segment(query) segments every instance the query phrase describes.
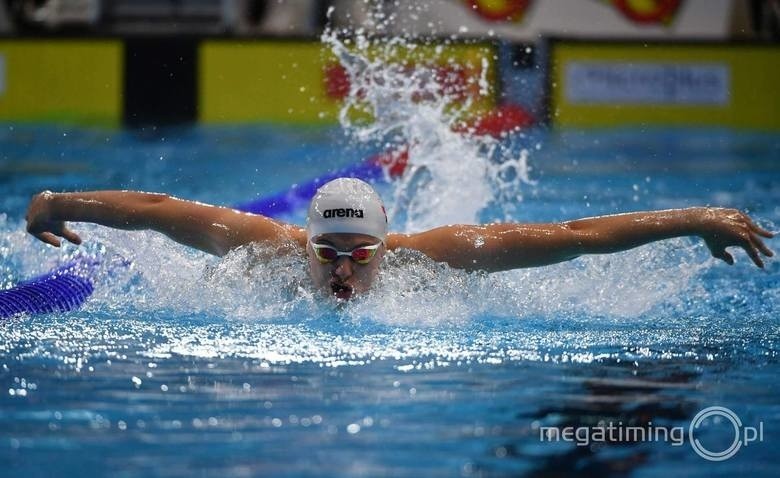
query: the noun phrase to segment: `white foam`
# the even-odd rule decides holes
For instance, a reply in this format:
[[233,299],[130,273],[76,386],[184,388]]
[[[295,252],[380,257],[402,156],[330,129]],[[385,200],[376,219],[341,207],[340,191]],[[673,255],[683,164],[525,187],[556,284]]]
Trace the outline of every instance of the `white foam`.
[[[357,31],[349,44],[339,38],[338,32],[327,28],[322,38],[345,68],[350,80],[350,93],[340,113],[341,124],[353,141],[407,149],[409,158],[405,176],[393,184],[389,213],[392,225],[405,232],[414,232],[449,223],[477,223],[481,210],[498,198],[505,203],[519,201],[520,183],[530,181],[526,152],[517,153],[505,148],[494,138],[454,132],[456,124],[470,108],[473,100],[468,95],[464,105],[437,80],[436,67],[437,58],[431,58],[410,67],[396,60],[419,48],[417,44],[399,37],[375,40],[362,30]],[[488,95],[488,63],[484,58],[471,68],[482,73],[473,79],[482,95]],[[352,114],[356,111],[368,112],[375,120],[370,123],[353,121]],[[380,10],[374,12],[373,22],[380,27],[386,18]]]
[[105,274],[89,308],[116,310],[127,308],[150,314],[166,311],[179,316],[208,315],[233,320],[269,321],[312,320],[335,316],[356,322],[368,321],[395,326],[440,327],[467,323],[485,316],[506,317],[521,321],[528,317],[544,316],[554,321],[563,316],[605,316],[632,320],[659,305],[680,302],[680,293],[693,294],[692,280],[712,263],[702,260],[703,247],[682,239],[645,246],[634,251],[606,256],[583,257],[574,261],[543,268],[524,269],[494,274],[467,273],[433,261],[419,253],[408,251],[387,254],[377,282],[369,293],[341,306],[312,288],[304,256],[283,254],[255,245],[238,249],[221,260],[187,250],[154,233],[130,233],[99,228],[92,237],[107,256],[121,256],[133,262],[131,269],[116,269],[116,275]]

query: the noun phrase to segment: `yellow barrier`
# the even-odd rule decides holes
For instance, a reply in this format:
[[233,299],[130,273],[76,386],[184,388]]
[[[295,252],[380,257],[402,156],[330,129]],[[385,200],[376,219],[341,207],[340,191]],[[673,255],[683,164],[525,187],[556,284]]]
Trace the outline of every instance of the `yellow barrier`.
[[121,97],[122,85],[122,45],[121,41],[1,40],[0,45],[0,121],[56,121],[116,125],[120,124],[122,111]]
[[[349,88],[347,75],[326,47],[316,42],[217,41],[203,42],[199,52],[199,120],[206,123],[230,123],[260,121],[302,124],[332,123],[336,120],[344,96]],[[419,46],[410,54],[391,59],[411,65],[423,62],[431,62],[441,69],[449,81],[459,82],[467,90],[464,94],[470,95],[477,83],[476,79],[482,72],[484,58],[488,69],[486,76],[492,87],[496,73],[493,48],[488,45],[451,45],[435,51],[433,46]],[[491,88],[489,94],[475,96],[472,112],[489,110],[496,102],[495,88]]]
[[551,66],[552,122],[560,126],[686,125],[728,126],[774,130],[780,129],[780,97],[777,92],[780,84],[780,48],[768,46],[687,44],[633,44],[558,42],[553,44]]
[[[349,87],[346,73],[326,47],[317,42],[207,40],[200,45],[198,53],[198,120],[205,123],[267,122],[305,124],[331,123],[335,121]],[[0,121],[53,121],[118,125],[122,120],[123,46],[121,40],[0,40]],[[490,110],[496,104],[494,47],[486,44],[472,45],[459,44],[448,46],[420,46],[389,59],[413,68],[421,64],[433,64],[447,88],[457,90],[456,94],[473,101],[469,114]],[[480,77],[486,78],[491,88],[487,94],[479,90]]]

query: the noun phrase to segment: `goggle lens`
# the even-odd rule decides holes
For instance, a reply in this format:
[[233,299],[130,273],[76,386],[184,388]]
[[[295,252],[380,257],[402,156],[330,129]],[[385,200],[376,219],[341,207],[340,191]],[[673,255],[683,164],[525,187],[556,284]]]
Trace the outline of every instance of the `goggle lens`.
[[353,260],[359,263],[362,261],[368,262],[372,258],[376,251],[377,250],[371,250],[364,248],[355,249],[351,252],[351,256]]
[[324,264],[336,261],[342,255],[348,256],[357,263],[364,265],[369,263],[375,255],[381,243],[375,245],[358,247],[350,251],[340,251],[333,247],[328,245],[312,243],[313,250],[319,261]]
[[321,247],[315,247],[315,251],[319,259],[329,262],[335,261],[338,257],[338,252],[334,249],[324,247],[320,248]]

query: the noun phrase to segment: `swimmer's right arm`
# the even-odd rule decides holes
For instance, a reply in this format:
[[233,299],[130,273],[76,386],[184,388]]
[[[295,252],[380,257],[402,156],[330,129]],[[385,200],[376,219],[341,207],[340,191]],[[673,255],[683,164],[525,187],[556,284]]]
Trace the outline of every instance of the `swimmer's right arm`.
[[290,242],[305,244],[305,233],[301,228],[272,220],[264,216],[240,212],[232,209],[179,199],[166,194],[126,191],[101,191],[70,193],[54,193],[46,191],[33,196],[27,212],[27,231],[43,242],[59,247],[61,243],[60,237],[76,244],[81,243],[81,238],[67,226],[66,222],[88,222],[123,230],[153,230],[163,233],[175,241],[211,254],[222,256],[232,249],[251,242],[268,242],[281,245]]

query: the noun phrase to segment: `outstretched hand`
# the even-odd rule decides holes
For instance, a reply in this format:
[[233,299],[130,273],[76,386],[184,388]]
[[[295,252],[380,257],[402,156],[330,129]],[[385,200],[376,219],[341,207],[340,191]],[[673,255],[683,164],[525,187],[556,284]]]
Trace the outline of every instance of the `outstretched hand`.
[[51,217],[50,201],[53,195],[50,191],[46,191],[37,194],[32,198],[25,217],[27,222],[27,231],[41,241],[56,247],[60,247],[61,243],[60,237],[64,238],[73,243],[78,245],[82,242],[80,237],[74,232],[67,227],[65,221],[53,220]]
[[762,238],[772,238],[775,234],[760,227],[746,214],[736,209],[718,208],[704,208],[702,212],[702,230],[698,233],[704,240],[713,256],[724,261],[730,265],[734,265],[734,258],[725,248],[732,246],[742,247],[755,264],[761,269],[765,266],[760,254],[769,257],[775,255],[764,243]]

